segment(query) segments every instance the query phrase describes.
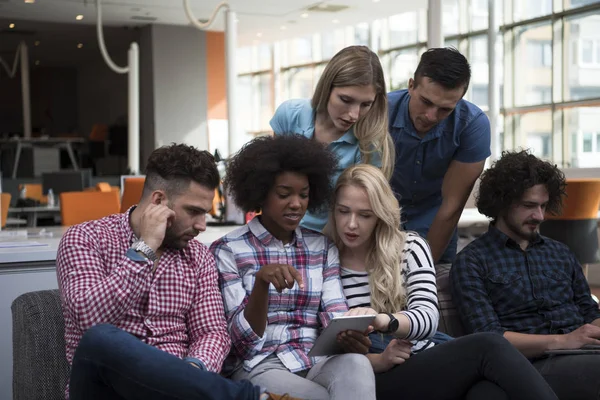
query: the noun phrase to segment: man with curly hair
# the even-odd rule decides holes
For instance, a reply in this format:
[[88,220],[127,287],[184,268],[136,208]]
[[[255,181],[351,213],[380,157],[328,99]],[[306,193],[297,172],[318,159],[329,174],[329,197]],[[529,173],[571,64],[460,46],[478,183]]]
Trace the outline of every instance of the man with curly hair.
[[71,366],[70,387],[66,393],[72,400],[117,399],[236,399],[245,400],[280,399],[278,395],[270,395],[248,382],[234,382],[218,375],[231,344],[227,330],[215,261],[208,248],[193,238],[206,229],[206,214],[211,207],[215,189],[219,183],[219,175],[214,159],[210,153],[181,144],[156,149],[149,157],[143,193],[139,203],[125,212],[75,226],[69,229],[61,239],[57,256],[57,272],[65,320],[66,357]]
[[557,214],[561,211],[566,184],[564,175],[557,166],[541,160],[526,151],[508,152],[482,175],[477,202],[478,211],[492,219],[488,232],[471,243],[458,254],[450,273],[453,296],[467,332],[494,332],[501,334],[527,357],[545,378],[560,399],[597,399],[600,392],[600,354],[587,352],[583,356],[585,346],[600,345],[600,310],[592,298],[580,264],[566,245],[538,234],[538,228],[546,213]]

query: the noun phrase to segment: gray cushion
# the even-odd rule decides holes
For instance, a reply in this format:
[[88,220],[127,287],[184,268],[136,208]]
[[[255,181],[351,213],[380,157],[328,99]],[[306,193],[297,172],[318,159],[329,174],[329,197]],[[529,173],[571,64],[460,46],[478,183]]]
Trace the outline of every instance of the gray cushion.
[[69,369],[65,354],[64,323],[61,306],[59,290],[45,290],[23,294],[15,299],[11,306],[13,321],[13,400],[57,400],[65,398],[65,390],[68,379]]
[[449,279],[449,275],[451,264],[439,264],[435,266],[437,284],[440,315],[438,330],[443,332],[451,336],[456,337],[462,336],[466,333],[457,310],[453,302]]

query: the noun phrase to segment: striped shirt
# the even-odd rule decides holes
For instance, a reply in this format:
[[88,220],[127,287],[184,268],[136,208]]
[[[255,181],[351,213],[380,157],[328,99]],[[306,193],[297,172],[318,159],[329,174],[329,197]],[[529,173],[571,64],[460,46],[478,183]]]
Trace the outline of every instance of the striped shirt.
[[[228,326],[233,344],[233,360],[227,359],[227,369],[242,363],[245,370],[250,371],[268,356],[275,354],[292,373],[311,368],[319,359],[307,356],[317,337],[321,327],[326,326],[330,319],[346,312],[348,308],[343,295],[339,272],[339,258],[337,247],[321,233],[297,227],[292,242],[285,244],[270,234],[256,217],[248,224],[237,229],[213,243],[211,247],[218,267]],[[300,290],[296,282],[293,288],[278,293],[271,283],[269,290],[269,301],[266,330],[261,338],[253,331],[243,313],[255,282],[255,276],[261,267],[269,264],[287,264],[292,266],[302,275],[304,288]]]
[[[439,316],[435,270],[429,246],[425,239],[413,232],[406,232],[406,238],[403,251],[402,274],[407,296],[407,303],[405,309],[397,311],[406,316],[410,322],[410,329],[406,339],[413,341],[413,352],[417,352],[434,345],[429,339],[433,336],[438,326]],[[350,308],[361,307],[371,307],[371,299],[368,273],[355,271],[342,267],[341,272],[343,289]],[[384,342],[389,342],[390,337]]]

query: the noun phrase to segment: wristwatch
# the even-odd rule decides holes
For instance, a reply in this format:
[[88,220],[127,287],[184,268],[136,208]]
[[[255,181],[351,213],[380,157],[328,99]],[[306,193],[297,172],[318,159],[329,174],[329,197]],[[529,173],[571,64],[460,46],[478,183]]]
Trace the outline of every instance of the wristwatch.
[[131,245],[131,249],[132,249],[143,254],[150,260],[154,262],[158,259],[158,258],[154,251],[142,240],[137,240]]
[[387,312],[383,314],[387,314],[390,319],[389,323],[386,331],[380,331],[380,333],[387,334],[392,334],[396,332],[398,330],[399,326],[399,322],[393,314]]

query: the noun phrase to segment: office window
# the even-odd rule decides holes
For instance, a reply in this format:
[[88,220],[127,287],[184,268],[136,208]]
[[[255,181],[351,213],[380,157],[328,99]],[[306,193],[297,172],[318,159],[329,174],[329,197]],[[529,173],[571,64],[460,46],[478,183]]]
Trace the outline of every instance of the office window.
[[345,47],[345,40],[344,29],[337,29],[337,30],[325,32],[321,34],[321,55],[320,60],[328,60],[334,56],[338,52]]
[[469,40],[469,59],[471,64],[472,76],[469,92],[467,96],[470,101],[481,107],[488,107],[488,92],[489,78],[488,55],[487,36],[483,35],[481,36],[471,37]]
[[241,74],[251,72],[252,70],[252,57],[253,47],[243,47],[237,49],[236,56],[236,68],[237,72]]
[[306,37],[297,38],[285,41],[284,52],[285,50],[284,59],[282,63],[285,66],[308,63],[312,61],[312,36],[304,36]]
[[408,81],[413,75],[418,63],[417,48],[404,50],[391,53],[391,65],[390,84],[391,90],[408,89]]
[[[564,133],[565,137],[571,137],[571,146],[569,153],[570,166],[584,168],[600,167],[600,132],[598,132],[598,115],[600,115],[600,107],[575,107],[564,110]],[[595,139],[596,149],[593,148]]]
[[470,30],[472,31],[484,29],[488,28],[488,0],[470,0],[471,4],[469,9],[470,17]]
[[552,88],[552,50],[551,46],[552,30],[550,23],[544,23],[542,24],[531,25],[515,28],[514,45],[514,57],[513,61],[514,79],[514,86],[515,106],[521,106],[539,104],[538,96],[532,95],[538,87]]
[[593,134],[591,133],[584,133],[583,136],[583,151],[584,153],[588,153],[592,152],[592,140]]
[[283,77],[287,91],[286,99],[307,98],[311,98],[313,90],[313,68],[309,67],[304,68],[292,68],[284,72]]
[[598,0],[563,0],[564,2],[564,8],[567,9],[580,7],[596,3],[598,3]]
[[522,147],[530,149],[537,157],[548,159],[552,156],[552,114],[550,110],[545,111],[533,112],[515,116],[515,132],[517,139],[515,148]]
[[551,67],[552,63],[552,44],[551,40],[529,40],[527,43],[528,53],[530,60],[530,65],[536,67]]
[[418,32],[417,21],[417,12],[408,12],[389,17],[388,23],[389,29],[389,35],[390,47],[396,47],[408,44],[417,43],[417,36]]
[[552,13],[552,0],[514,0],[513,4],[514,16],[515,21],[520,21],[538,17],[548,15]]
[[363,45],[368,46],[370,45],[369,40],[370,36],[369,29],[369,24],[367,23],[363,23],[356,25],[354,28],[354,45]]
[[567,18],[564,25],[565,34],[570,39],[565,42],[566,46],[565,53],[570,56],[566,58],[564,63],[566,70],[564,76],[564,86],[565,100],[579,100],[600,97],[600,11],[596,11],[592,13],[588,13]]
[[459,33],[459,20],[460,16],[459,9],[459,0],[443,0],[442,5],[442,11],[443,35],[453,35]]

